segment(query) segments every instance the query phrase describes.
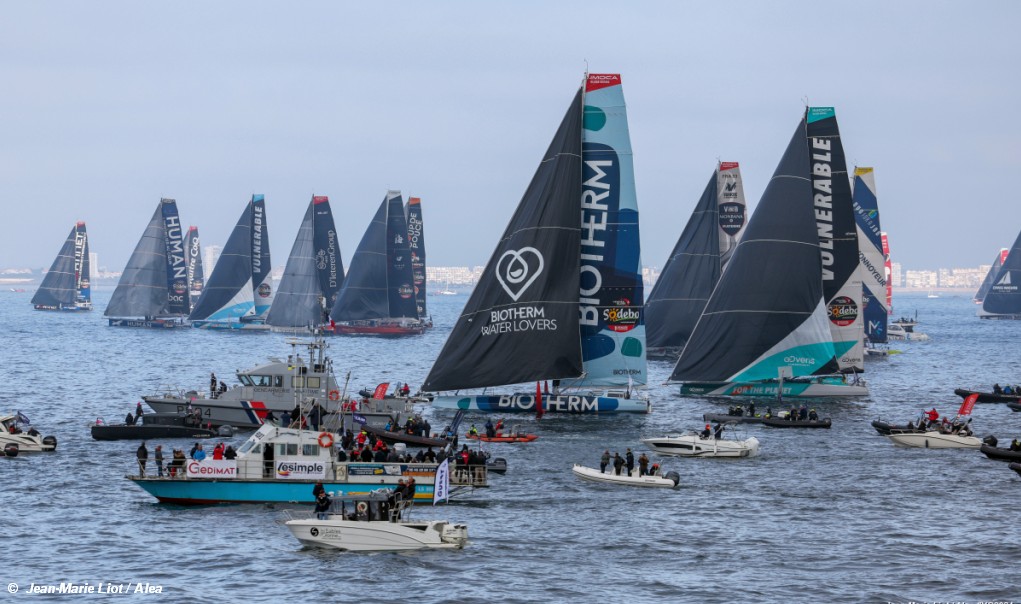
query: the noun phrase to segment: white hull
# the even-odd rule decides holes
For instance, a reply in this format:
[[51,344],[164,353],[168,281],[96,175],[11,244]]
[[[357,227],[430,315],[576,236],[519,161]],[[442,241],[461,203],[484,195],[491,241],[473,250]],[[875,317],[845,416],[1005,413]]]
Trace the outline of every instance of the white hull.
[[678,486],[675,481],[661,476],[638,476],[638,469],[634,470],[632,476],[625,473],[618,475],[611,472],[603,473],[596,469],[575,464],[572,471],[578,477],[589,481],[613,484],[624,484],[632,486],[649,487],[674,488]]
[[920,433],[889,434],[887,436],[894,444],[907,447],[928,448],[968,448],[977,449],[981,447],[982,440],[974,436],[964,436],[952,434],[947,434],[931,431],[930,432]]
[[427,549],[462,549],[467,542],[467,528],[463,525],[452,525],[445,521],[403,522],[346,520],[337,515],[331,515],[326,519],[291,520],[285,523],[295,537],[303,544],[308,546],[357,552],[403,551]]
[[694,434],[674,435],[656,438],[640,439],[643,443],[650,447],[654,452],[664,455],[670,455],[686,457],[751,457],[757,455],[759,450],[759,441],[753,437],[743,440],[732,440],[709,438],[705,440]]
[[9,444],[14,444],[18,446],[19,453],[51,451],[55,450],[55,445],[49,445],[43,444],[41,436],[33,436],[26,434],[11,434],[4,432],[0,434],[0,456],[3,456],[2,449]]

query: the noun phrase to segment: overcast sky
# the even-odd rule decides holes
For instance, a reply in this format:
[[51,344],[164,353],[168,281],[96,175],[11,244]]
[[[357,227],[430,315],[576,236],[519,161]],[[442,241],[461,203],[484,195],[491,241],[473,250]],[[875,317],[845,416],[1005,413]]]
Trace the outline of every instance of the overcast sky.
[[835,106],[849,165],[875,166],[883,229],[889,231],[894,260],[914,269],[989,264],[999,247],[1009,247],[1021,230],[1019,93],[1021,2],[405,2],[5,2],[0,28],[0,205],[0,266],[49,266],[74,220],[87,220],[92,249],[108,269],[120,271],[161,197],[176,197],[184,223],[199,225],[203,243],[223,244],[251,193],[265,193],[274,265],[283,265],[311,195],[329,195],[337,220],[346,264],[388,187],[422,197],[429,265],[480,265],[488,259],[588,67],[593,73],[622,73],[634,154],[645,266],[662,266],[719,159],[740,162],[749,203],[753,208],[802,114],[804,105]]

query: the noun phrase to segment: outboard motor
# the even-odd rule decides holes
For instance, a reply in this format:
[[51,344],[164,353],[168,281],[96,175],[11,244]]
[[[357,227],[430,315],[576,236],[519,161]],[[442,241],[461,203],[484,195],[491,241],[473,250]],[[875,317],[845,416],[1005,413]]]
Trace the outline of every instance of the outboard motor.
[[680,478],[678,473],[675,471],[670,471],[665,474],[665,478],[672,481],[676,487],[679,485]]
[[229,437],[233,436],[235,432],[233,426],[227,425],[221,425],[217,430],[217,435],[225,437]]
[[57,440],[55,436],[49,435],[42,438],[42,444],[46,447],[52,447],[52,450],[55,450],[57,445]]
[[19,452],[19,446],[14,443],[9,443],[4,446],[4,454],[8,457],[16,457]]
[[998,440],[994,435],[990,435],[983,438],[983,443],[988,445],[992,447],[997,447]]

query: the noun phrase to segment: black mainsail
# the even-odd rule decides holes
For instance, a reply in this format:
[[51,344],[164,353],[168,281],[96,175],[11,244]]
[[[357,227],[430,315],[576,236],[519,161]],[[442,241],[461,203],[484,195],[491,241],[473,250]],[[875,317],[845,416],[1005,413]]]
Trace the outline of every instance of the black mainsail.
[[427,311],[426,286],[426,255],[424,237],[424,225],[420,198],[410,196],[406,209],[408,228],[408,240],[411,258],[416,303],[419,319],[425,319],[428,315]]
[[185,237],[185,247],[187,258],[187,278],[190,302],[189,309],[189,313],[196,302],[201,295],[204,283],[204,273],[199,235],[197,226],[191,226]]
[[978,316],[988,319],[1021,319],[1021,233],[1019,233],[1006,258],[993,280],[991,285],[983,300]]
[[89,248],[85,222],[78,221],[72,229],[42,281],[31,301],[36,310],[92,310],[91,299]]

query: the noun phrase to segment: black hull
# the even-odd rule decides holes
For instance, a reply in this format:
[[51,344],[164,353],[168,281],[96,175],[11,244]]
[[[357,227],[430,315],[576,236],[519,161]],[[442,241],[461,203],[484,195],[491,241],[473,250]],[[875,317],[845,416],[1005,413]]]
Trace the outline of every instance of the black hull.
[[98,440],[139,440],[185,438],[208,438],[218,436],[217,431],[203,428],[181,426],[153,425],[130,426],[126,425],[104,425],[102,426],[92,426],[91,430],[93,439]]
[[1008,449],[991,446],[987,444],[982,444],[980,448],[981,452],[991,459],[1004,461],[1021,462],[1021,451],[1012,451]]
[[1021,412],[1021,403],[1007,403],[1008,408],[1015,412]]
[[431,447],[441,449],[447,445],[448,441],[445,439],[411,435],[404,433],[386,431],[385,429],[367,424],[362,424],[361,429],[367,433],[372,434],[381,439],[389,445],[398,443],[402,443],[409,447],[416,447],[420,448]]
[[1021,475],[1021,463],[1015,463],[1017,462],[1013,463],[1010,463],[1009,466],[1010,469]]
[[719,414],[707,413],[703,415],[703,421],[714,423],[718,422],[721,423],[763,423],[764,418],[760,416],[740,416],[725,414]]
[[1021,403],[1021,396],[1017,395],[999,394],[984,392],[973,391],[959,388],[953,392],[964,399],[972,394],[978,394],[977,403]]
[[906,425],[901,425],[892,424],[879,420],[875,420],[870,423],[877,431],[880,435],[899,434],[903,433],[924,432],[914,427],[910,428]]
[[831,419],[813,420],[790,420],[779,418],[768,418],[761,421],[764,425],[777,428],[824,428],[829,429],[831,426]]

